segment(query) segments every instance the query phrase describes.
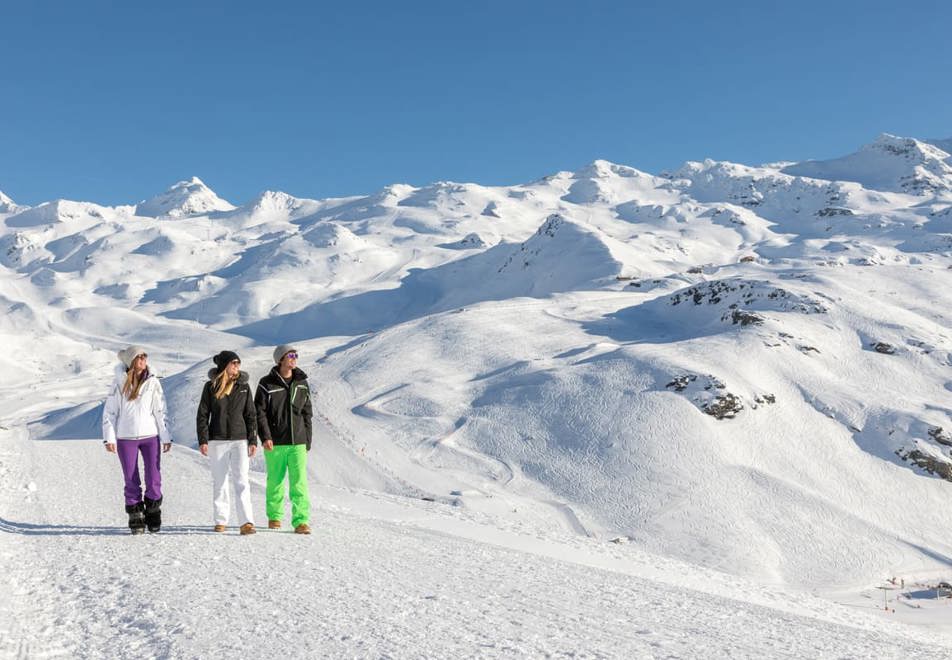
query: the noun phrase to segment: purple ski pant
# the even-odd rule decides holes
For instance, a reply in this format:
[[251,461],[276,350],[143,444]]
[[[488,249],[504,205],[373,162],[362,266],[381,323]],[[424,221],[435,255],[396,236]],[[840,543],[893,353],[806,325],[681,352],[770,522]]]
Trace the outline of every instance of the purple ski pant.
[[124,490],[125,502],[128,506],[142,502],[142,489],[139,471],[138,456],[141,451],[143,460],[145,479],[145,497],[154,500],[161,499],[160,446],[158,435],[149,438],[135,439],[117,439],[117,450],[125,482]]

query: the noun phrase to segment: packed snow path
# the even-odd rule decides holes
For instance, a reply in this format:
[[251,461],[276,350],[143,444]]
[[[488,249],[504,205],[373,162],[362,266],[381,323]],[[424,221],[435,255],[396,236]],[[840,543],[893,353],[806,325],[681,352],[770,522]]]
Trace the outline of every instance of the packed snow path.
[[[313,488],[315,534],[309,537],[265,530],[252,537],[240,537],[233,526],[224,536],[210,532],[210,474],[199,453],[179,446],[164,457],[165,526],[161,534],[131,537],[123,526],[118,467],[97,441],[42,441],[14,428],[0,434],[0,555],[3,565],[0,606],[0,656],[20,658],[65,657],[444,657],[854,657],[934,658],[946,655],[948,639],[795,592],[784,592],[591,539],[496,529],[443,505],[342,489]],[[254,498],[259,524],[264,521],[261,473],[254,474]]]

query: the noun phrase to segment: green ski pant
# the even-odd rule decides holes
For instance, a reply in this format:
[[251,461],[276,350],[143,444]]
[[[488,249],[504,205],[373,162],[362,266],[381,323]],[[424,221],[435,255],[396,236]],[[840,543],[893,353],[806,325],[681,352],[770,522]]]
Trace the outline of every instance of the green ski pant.
[[305,445],[275,445],[271,451],[265,451],[264,455],[267,469],[266,500],[267,519],[281,521],[284,517],[285,485],[286,475],[290,481],[290,496],[292,512],[292,526],[308,523],[310,507],[306,468],[307,464],[307,451]]

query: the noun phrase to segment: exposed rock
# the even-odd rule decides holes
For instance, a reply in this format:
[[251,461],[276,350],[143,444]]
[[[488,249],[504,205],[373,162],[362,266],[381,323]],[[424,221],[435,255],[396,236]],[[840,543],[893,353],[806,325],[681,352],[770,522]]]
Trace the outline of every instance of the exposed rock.
[[924,453],[917,449],[904,450],[900,449],[895,452],[903,461],[910,462],[928,472],[948,481],[952,481],[952,463],[950,463]]
[[928,430],[928,435],[937,443],[947,446],[952,446],[952,435],[941,427],[933,427]]
[[690,300],[696,305],[707,304],[715,305],[723,303],[733,309],[740,307],[750,308],[756,306],[764,309],[778,311],[794,311],[807,314],[826,313],[826,307],[816,299],[805,295],[793,293],[764,281],[731,278],[720,280],[715,280],[688,287],[676,292],[669,297],[670,304],[674,306]]
[[726,385],[721,381],[715,377],[709,374],[708,379],[708,383],[704,387],[705,390],[718,389],[725,389]]
[[729,392],[727,392],[722,395],[717,396],[714,400],[702,405],[701,408],[705,413],[719,419],[732,418],[744,408],[740,398]]
[[701,411],[718,419],[730,419],[743,409],[744,405],[740,397],[727,391],[725,383],[713,375],[701,377],[697,374],[686,374],[675,377],[665,387],[686,395]]
[[762,325],[764,322],[764,318],[760,315],[752,312],[734,309],[730,314],[725,314],[721,320],[725,320],[729,317],[734,325],[739,323],[741,326],[756,325]]
[[850,216],[854,215],[853,211],[847,208],[837,207],[827,207],[817,211],[816,215],[820,217],[845,216]]
[[884,342],[876,342],[872,344],[872,348],[878,353],[891,355],[896,353],[896,348],[892,345],[888,343]]
[[676,377],[670,382],[666,384],[666,388],[674,388],[675,392],[680,392],[687,388],[689,383],[696,381],[697,375],[693,374],[689,374]]

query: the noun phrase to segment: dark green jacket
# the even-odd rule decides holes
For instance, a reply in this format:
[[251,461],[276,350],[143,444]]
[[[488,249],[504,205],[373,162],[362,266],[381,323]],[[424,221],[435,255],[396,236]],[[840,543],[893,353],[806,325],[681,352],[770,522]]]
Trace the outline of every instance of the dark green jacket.
[[203,389],[196,419],[198,441],[200,445],[217,440],[246,440],[250,446],[256,444],[256,411],[247,373],[242,371],[229,394],[221,399],[215,399],[213,379],[218,375],[218,369],[212,369]]
[[312,408],[311,397],[306,374],[296,367],[292,372],[290,381],[285,381],[280,377],[277,367],[273,367],[271,372],[260,380],[255,396],[255,405],[257,412],[258,435],[262,441],[272,440],[275,445],[294,445],[305,444],[310,451],[312,438]]

